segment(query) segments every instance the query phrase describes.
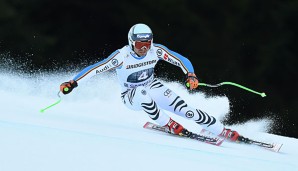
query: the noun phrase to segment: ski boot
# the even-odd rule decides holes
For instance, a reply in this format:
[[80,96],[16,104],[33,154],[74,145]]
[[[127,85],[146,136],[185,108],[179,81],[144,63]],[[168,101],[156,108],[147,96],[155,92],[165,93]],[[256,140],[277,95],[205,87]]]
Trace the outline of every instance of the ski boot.
[[181,125],[175,121],[171,118],[170,118],[169,122],[165,125],[166,129],[167,129],[168,133],[177,135],[182,136],[184,136],[189,137],[191,134],[191,132],[190,132]]
[[234,142],[238,142],[238,140],[239,136],[240,136],[238,132],[230,129],[224,128],[224,129],[220,135],[221,136],[225,137],[229,140]]

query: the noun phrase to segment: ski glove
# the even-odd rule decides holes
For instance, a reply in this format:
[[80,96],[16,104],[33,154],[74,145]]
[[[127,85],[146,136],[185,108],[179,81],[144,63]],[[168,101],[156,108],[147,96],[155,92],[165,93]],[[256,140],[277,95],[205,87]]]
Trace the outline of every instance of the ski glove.
[[199,83],[198,79],[194,73],[189,73],[191,72],[187,73],[186,78],[186,83],[185,83],[187,88],[191,90],[196,89],[198,87]]
[[68,81],[70,82],[65,82],[60,85],[60,90],[63,94],[67,94],[71,92],[74,88],[78,86],[77,82],[73,80]]

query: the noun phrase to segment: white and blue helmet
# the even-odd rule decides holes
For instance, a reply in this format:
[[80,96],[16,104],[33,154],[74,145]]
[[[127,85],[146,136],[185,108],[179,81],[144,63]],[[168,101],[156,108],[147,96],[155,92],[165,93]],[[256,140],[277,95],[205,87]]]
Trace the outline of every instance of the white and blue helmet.
[[133,51],[135,44],[135,42],[138,41],[150,41],[151,39],[151,45],[152,47],[153,36],[152,29],[151,31],[150,27],[145,24],[139,23],[140,24],[135,24],[135,25],[131,27],[128,33],[128,38],[129,46]]

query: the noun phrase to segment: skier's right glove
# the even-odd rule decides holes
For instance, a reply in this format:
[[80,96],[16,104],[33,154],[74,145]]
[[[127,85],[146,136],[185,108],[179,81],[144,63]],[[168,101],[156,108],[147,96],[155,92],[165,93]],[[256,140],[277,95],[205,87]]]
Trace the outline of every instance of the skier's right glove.
[[60,90],[63,94],[67,94],[71,92],[74,88],[78,86],[77,82],[74,80],[70,80],[69,82],[65,82],[60,85]]

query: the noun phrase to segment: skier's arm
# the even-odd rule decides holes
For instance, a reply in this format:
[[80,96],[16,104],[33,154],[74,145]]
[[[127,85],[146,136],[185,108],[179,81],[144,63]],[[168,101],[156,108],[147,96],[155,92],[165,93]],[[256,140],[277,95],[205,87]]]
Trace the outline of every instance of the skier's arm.
[[109,56],[109,57],[99,62],[89,66],[84,69],[76,75],[73,79],[68,82],[65,82],[60,85],[60,89],[63,94],[67,94],[71,92],[73,88],[77,87],[78,86],[78,82],[82,80],[86,80],[86,78],[89,78],[93,76],[110,70],[118,67],[122,65],[123,62],[122,61],[117,55],[120,53],[118,49]]
[[117,51],[113,52],[109,57],[99,62],[89,66],[84,69],[76,75],[73,79],[73,80],[77,82],[87,78],[89,78],[96,75],[110,70],[119,67],[121,64],[122,66],[122,60],[120,63],[119,59],[116,58],[116,56],[120,53],[118,49]]
[[177,66],[181,68],[182,70],[186,75],[186,86],[191,90],[197,88],[199,83],[197,78],[194,72],[194,69],[192,64],[187,58],[183,56],[178,53],[168,49],[168,48],[162,45],[158,44],[154,44],[157,49],[158,47],[157,54],[160,59],[170,63]]

